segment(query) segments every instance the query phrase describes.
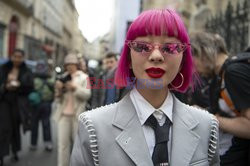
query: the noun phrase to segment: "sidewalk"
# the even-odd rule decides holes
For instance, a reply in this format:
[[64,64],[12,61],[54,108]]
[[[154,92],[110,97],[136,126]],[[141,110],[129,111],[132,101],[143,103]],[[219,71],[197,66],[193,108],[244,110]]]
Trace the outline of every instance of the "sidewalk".
[[54,151],[50,152],[45,151],[43,144],[42,135],[42,129],[40,124],[39,129],[39,134],[38,147],[36,151],[31,151],[29,150],[30,140],[30,132],[28,132],[24,135],[22,135],[22,150],[18,153],[19,155],[19,161],[15,163],[14,164],[11,160],[10,162],[10,157],[8,156],[4,158],[5,165],[3,166],[56,166],[57,164],[57,155],[56,140],[56,136],[57,132],[54,123],[52,123],[52,128],[53,146],[53,150]]

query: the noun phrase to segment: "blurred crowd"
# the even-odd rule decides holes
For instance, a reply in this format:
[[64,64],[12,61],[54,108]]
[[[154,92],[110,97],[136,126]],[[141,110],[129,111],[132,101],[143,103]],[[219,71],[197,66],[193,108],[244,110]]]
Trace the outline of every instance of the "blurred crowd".
[[[113,103],[121,99],[124,89],[117,89],[114,83],[114,76],[116,69],[118,59],[118,55],[114,53],[108,53],[102,60],[99,66],[95,69],[88,67],[88,61],[83,57],[78,54],[70,53],[64,57],[63,72],[56,72],[51,64],[43,60],[38,60],[34,70],[29,68],[25,61],[25,52],[20,49],[16,49],[7,62],[1,65],[0,72],[1,79],[0,82],[0,117],[1,121],[0,136],[0,155],[1,165],[3,165],[3,157],[10,154],[12,162],[17,162],[19,159],[18,153],[21,149],[21,126],[24,133],[31,130],[30,143],[30,151],[36,151],[38,146],[39,127],[40,121],[42,125],[44,146],[45,151],[51,152],[55,146],[57,147],[58,157],[58,165],[68,165],[73,142],[77,129],[77,123],[79,114],[87,110]],[[53,119],[57,126],[57,133],[52,132],[51,122]],[[57,140],[53,143],[52,139],[52,133],[57,134]],[[104,88],[108,84],[109,88]]]
[[[56,73],[52,64],[42,60],[38,60],[35,72],[31,72],[25,62],[25,52],[20,49],[16,49],[7,62],[1,65],[0,71],[0,161],[2,166],[4,157],[10,155],[13,162],[18,162],[19,158],[18,153],[21,149],[21,126],[23,132],[31,131],[30,142],[30,150],[33,151],[37,150],[38,130],[40,121],[42,125],[44,146],[45,151],[51,152],[57,146],[58,162],[58,166],[68,166],[72,147],[77,129],[77,123],[79,114],[87,110],[113,103],[119,101],[130,89],[117,87],[114,83],[114,78],[119,58],[118,54],[110,52],[101,60],[99,66],[95,68],[88,67],[88,60],[83,57],[73,53],[66,54],[64,61],[64,70],[60,73]],[[197,84],[194,89],[190,88],[185,94],[174,93],[180,100],[188,104],[207,109],[211,113],[215,114],[220,124],[220,147],[221,165],[250,165],[249,147],[250,131],[250,124],[245,118],[250,118],[249,114],[250,110],[250,78],[249,49],[241,51],[245,53],[240,53],[236,55],[229,55],[223,38],[217,34],[212,34],[204,32],[197,32],[190,35],[193,58],[196,68],[196,75],[200,80]],[[51,123],[53,119],[57,125],[57,133],[52,132]],[[57,140],[52,140],[52,133],[57,135]],[[236,119],[233,123],[228,123],[228,119]],[[240,57],[238,61],[231,57]]]

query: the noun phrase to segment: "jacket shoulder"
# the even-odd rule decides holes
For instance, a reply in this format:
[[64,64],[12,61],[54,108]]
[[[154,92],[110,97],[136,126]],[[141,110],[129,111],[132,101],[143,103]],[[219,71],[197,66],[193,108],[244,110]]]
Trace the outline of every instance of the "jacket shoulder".
[[87,74],[82,71],[77,71],[79,76],[83,78],[87,78],[88,76],[88,74]]
[[114,115],[116,108],[117,110],[117,104],[119,103],[114,103],[112,104],[111,104],[103,106],[87,111],[83,112],[79,117],[79,121],[82,122],[83,118],[84,117],[90,119],[92,119],[90,120],[94,122],[92,123],[98,122],[100,125],[101,123],[99,122],[103,121],[103,122],[106,121],[110,123],[111,122]]
[[202,137],[203,143],[202,141],[202,145],[206,145],[208,143],[207,151],[208,155],[208,161],[211,163],[218,163],[219,159],[218,150],[219,144],[218,146],[219,140],[218,142],[219,136],[219,125],[218,121],[215,116],[211,114],[206,110],[192,106],[191,106],[184,104],[184,108],[185,107],[188,114],[191,115],[191,116],[193,120],[191,121],[195,121],[199,123],[198,124],[194,129],[199,136]]
[[184,105],[185,109],[186,107],[186,111],[192,115],[192,117],[201,122],[207,121],[211,121],[211,120],[215,119],[215,116],[207,111],[207,110],[193,106],[192,106],[185,104]]

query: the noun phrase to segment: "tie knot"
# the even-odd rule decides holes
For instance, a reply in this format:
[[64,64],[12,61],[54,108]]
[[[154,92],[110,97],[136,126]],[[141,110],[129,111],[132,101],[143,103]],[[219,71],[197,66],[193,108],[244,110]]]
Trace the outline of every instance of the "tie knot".
[[153,114],[151,115],[150,115],[146,122],[146,126],[147,125],[154,129],[154,131],[157,127],[158,125],[159,127],[159,124],[157,120],[154,116]]
[[147,119],[146,124],[147,125],[149,126],[154,130],[155,134],[156,144],[164,142],[169,140],[169,129],[171,125],[171,122],[167,116],[166,119],[165,123],[161,126],[159,124],[157,120],[154,116],[153,114]]

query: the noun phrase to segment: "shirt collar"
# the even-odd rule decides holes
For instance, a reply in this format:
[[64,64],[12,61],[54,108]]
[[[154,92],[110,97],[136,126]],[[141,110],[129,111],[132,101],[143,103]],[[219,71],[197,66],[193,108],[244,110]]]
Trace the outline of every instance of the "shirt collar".
[[164,102],[161,106],[160,108],[156,109],[147,101],[144,98],[137,90],[136,88],[133,88],[130,93],[130,97],[134,105],[138,116],[140,121],[141,125],[145,125],[144,124],[150,115],[154,113],[157,110],[159,110],[163,112],[170,120],[172,123],[172,118],[173,102],[173,98],[170,92],[171,91],[169,91],[167,96]]

